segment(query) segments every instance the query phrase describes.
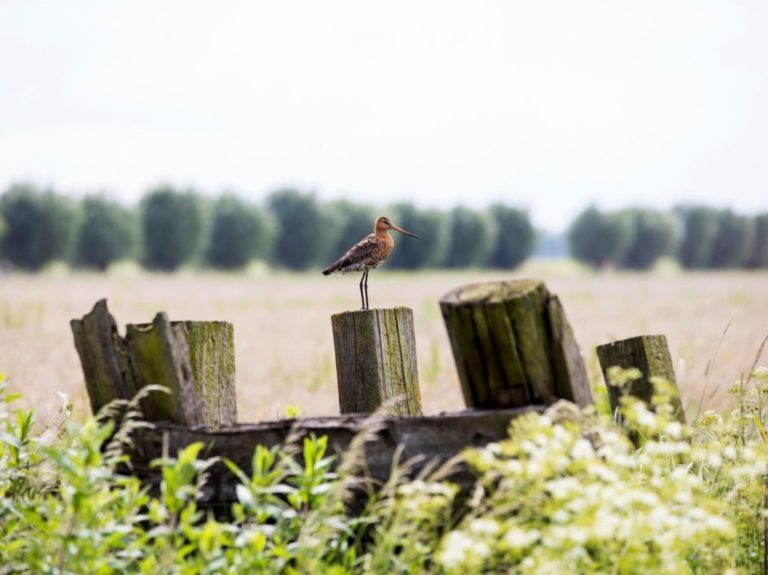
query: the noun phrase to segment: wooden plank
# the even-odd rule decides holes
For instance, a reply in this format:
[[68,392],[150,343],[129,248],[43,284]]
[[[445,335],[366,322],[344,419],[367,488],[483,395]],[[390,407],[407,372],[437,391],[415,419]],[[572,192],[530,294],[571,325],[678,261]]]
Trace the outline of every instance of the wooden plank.
[[617,410],[622,391],[619,387],[610,384],[608,371],[614,366],[624,369],[637,368],[642,376],[631,383],[625,393],[640,399],[651,407],[654,393],[653,379],[657,378],[667,381],[670,385],[670,400],[678,420],[685,424],[685,415],[666,338],[664,335],[644,335],[597,346],[597,354],[606,382],[609,394],[609,400],[613,413]]
[[158,313],[151,324],[128,325],[125,341],[135,382],[139,389],[149,385],[158,385],[166,387],[170,393],[153,392],[142,401],[142,410],[147,419],[154,421],[170,421],[186,425],[198,425],[204,422],[201,403],[195,386],[194,379],[184,327],[180,324],[172,325],[165,313]]
[[123,340],[118,333],[116,322],[109,312],[106,299],[98,300],[90,312],[80,319],[73,319],[70,323],[74,338],[75,346],[79,355],[84,374],[86,388],[93,413],[97,413],[106,405],[115,400],[131,399],[137,391],[131,373]]
[[390,309],[377,309],[346,312],[332,316],[332,328],[334,340],[340,408],[342,414],[355,413],[371,413],[381,408],[387,413],[401,415],[415,415],[421,413],[412,309],[402,307]]
[[[411,475],[416,475],[428,465],[444,463],[469,447],[480,447],[507,438],[510,421],[530,411],[542,412],[541,406],[489,411],[470,410],[433,416],[383,417],[348,416],[275,421],[249,425],[241,424],[227,430],[211,431],[158,422],[134,432],[131,456],[132,470],[151,485],[158,486],[161,478],[156,468],[151,467],[152,461],[163,456],[164,444],[171,458],[189,444],[200,441],[206,445],[205,457],[218,457],[232,460],[249,474],[252,455],[257,445],[271,447],[283,444],[290,435],[296,442],[310,434],[328,436],[329,449],[339,457],[343,457],[355,436],[368,429],[373,435],[365,448],[366,471],[373,480],[382,482],[388,479],[398,445],[403,447],[401,462],[412,460]],[[200,504],[209,507],[226,507],[234,501],[237,480],[223,463],[219,462],[212,467]],[[473,475],[462,465],[448,478],[466,490],[474,483]]]

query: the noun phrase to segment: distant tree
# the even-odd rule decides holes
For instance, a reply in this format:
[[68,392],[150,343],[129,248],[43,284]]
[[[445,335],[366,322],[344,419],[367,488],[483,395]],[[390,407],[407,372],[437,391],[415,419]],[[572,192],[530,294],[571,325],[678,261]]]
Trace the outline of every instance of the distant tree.
[[50,261],[56,259],[70,260],[79,223],[79,213],[74,203],[50,190],[42,190],[30,185],[14,185],[0,197],[0,213],[5,221],[6,230],[0,241],[0,254],[22,269],[37,270]]
[[604,214],[593,206],[588,208],[580,214],[572,224],[568,232],[568,240],[570,253],[577,259],[596,267],[608,263],[615,264],[621,262],[628,247],[633,233],[631,222],[624,214]]
[[624,215],[631,221],[632,235],[629,245],[621,261],[622,266],[632,269],[645,270],[651,268],[659,257],[672,253],[675,247],[676,237],[675,219],[671,214],[655,210],[637,209],[623,210]]
[[536,233],[530,221],[529,215],[526,211],[498,204],[491,207],[489,211],[491,216],[495,220],[498,231],[495,245],[491,252],[489,263],[492,267],[511,269],[517,267],[531,255],[536,243]]
[[747,265],[752,268],[768,268],[768,213],[755,216],[753,225],[754,233],[751,249],[751,253],[747,259]]
[[691,269],[699,269],[709,267],[714,240],[718,233],[718,212],[712,208],[701,206],[683,206],[676,210],[680,217],[683,229],[678,259],[683,267]]
[[735,214],[730,210],[721,210],[718,215],[718,230],[713,242],[709,262],[709,268],[734,268],[743,267],[747,262],[747,258],[751,255],[753,235],[752,219]]
[[284,189],[274,193],[269,197],[268,204],[277,221],[278,228],[272,260],[277,264],[295,270],[303,270],[319,264],[329,264],[333,261],[321,261],[329,252],[330,247],[335,243],[336,235],[331,219],[318,202],[314,194],[307,194],[291,189]]
[[394,234],[397,246],[387,263],[388,267],[399,269],[417,269],[431,267],[436,267],[440,264],[445,252],[448,229],[447,215],[437,210],[431,209],[419,209],[411,203],[401,203],[392,206],[392,212],[390,216],[394,223],[420,236],[421,239],[401,239]]
[[81,204],[83,219],[78,238],[75,259],[77,265],[105,270],[112,261],[129,257],[135,254],[137,234],[137,226],[132,212],[113,200],[101,195],[92,195],[84,198]]
[[358,204],[345,200],[339,200],[328,205],[329,211],[335,223],[337,238],[328,253],[323,257],[330,263],[342,255],[357,242],[373,231],[373,225],[376,214],[370,206]]
[[233,195],[223,195],[213,205],[211,231],[206,257],[207,263],[213,267],[224,269],[235,269],[243,267],[251,260],[257,258],[266,258],[270,255],[274,229],[270,216],[263,210]]
[[170,187],[164,186],[150,191],[142,200],[142,229],[144,249],[144,261],[148,268],[171,271],[192,260],[201,248],[204,225],[203,216],[198,196],[189,191],[178,191]]
[[493,248],[497,233],[495,221],[486,213],[480,213],[464,207],[458,207],[451,211],[448,250],[445,261],[447,267],[459,268],[479,266],[486,264]]

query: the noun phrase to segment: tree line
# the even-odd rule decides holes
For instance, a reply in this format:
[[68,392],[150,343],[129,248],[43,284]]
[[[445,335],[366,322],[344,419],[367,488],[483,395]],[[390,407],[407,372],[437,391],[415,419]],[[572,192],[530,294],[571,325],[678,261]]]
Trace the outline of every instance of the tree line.
[[[212,198],[188,189],[160,186],[148,191],[137,205],[127,207],[105,194],[88,195],[78,200],[33,185],[17,184],[0,194],[0,259],[20,268],[34,271],[57,259],[77,267],[103,270],[116,260],[135,259],[148,269],[171,271],[185,265],[236,270],[257,259],[279,268],[298,270],[325,267],[371,230],[375,216],[385,213],[401,226],[421,235],[421,240],[401,240],[386,266],[398,269],[487,267],[513,270],[534,252],[538,238],[526,210],[500,204],[479,211],[460,206],[450,210],[424,209],[407,202],[381,208],[343,200],[322,202],[312,193],[294,189],[278,189],[259,204],[229,193]],[[651,268],[661,256],[673,257],[688,269],[768,268],[768,214],[749,216],[704,206],[683,206],[667,211],[633,208],[608,213],[590,206],[575,218],[565,236],[571,256],[593,267],[613,267],[642,270]]]
[[22,269],[34,271],[57,259],[78,267],[103,270],[116,260],[135,259],[148,269],[172,271],[186,265],[226,269],[240,269],[253,260],[264,260],[277,267],[296,271],[327,266],[351,246],[372,231],[375,216],[385,213],[401,226],[421,235],[422,240],[400,241],[387,265],[391,268],[483,267],[514,268],[526,259],[535,247],[536,233],[525,210],[498,204],[480,212],[460,206],[450,211],[423,209],[407,202],[381,209],[345,200],[322,202],[313,194],[294,189],[280,189],[269,195],[264,203],[254,203],[233,194],[224,194],[214,199],[185,189],[163,186],[149,190],[135,207],[127,207],[104,194],[88,195],[77,201],[52,191],[25,184],[12,186],[0,196],[0,258]]
[[661,256],[673,257],[686,269],[768,268],[768,213],[751,216],[739,215],[728,209],[720,209],[704,206],[680,206],[669,212],[634,208],[611,212],[603,212],[594,207],[587,208],[573,222],[567,235],[570,252],[576,258],[594,267],[611,266],[629,269],[645,270],[651,268]]

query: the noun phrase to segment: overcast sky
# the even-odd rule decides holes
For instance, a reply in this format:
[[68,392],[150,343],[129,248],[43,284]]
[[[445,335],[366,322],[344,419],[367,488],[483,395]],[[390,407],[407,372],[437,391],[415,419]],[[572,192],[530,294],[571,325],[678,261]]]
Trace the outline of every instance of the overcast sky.
[[229,188],[256,199],[285,184],[315,189],[323,198],[345,197],[382,204],[409,198],[424,206],[483,205],[499,200],[529,208],[537,225],[558,231],[589,202],[608,209],[633,204],[667,207],[686,200],[731,206],[740,211],[768,210],[768,1],[595,2],[427,1],[348,2],[164,1],[0,0],[0,188],[20,179],[50,185],[72,194],[104,189],[132,202],[149,186],[162,181],[198,187],[210,193]]

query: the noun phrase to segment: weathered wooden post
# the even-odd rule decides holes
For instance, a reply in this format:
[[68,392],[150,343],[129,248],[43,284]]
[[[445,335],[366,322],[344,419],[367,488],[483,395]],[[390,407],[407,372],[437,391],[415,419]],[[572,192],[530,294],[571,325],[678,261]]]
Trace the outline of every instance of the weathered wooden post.
[[536,280],[517,280],[468,285],[451,291],[441,299],[440,305],[452,348],[466,405],[471,407],[500,408],[553,403],[559,399],[567,399],[584,406],[592,403],[591,391],[583,359],[559,299],[550,293],[543,282]]
[[[634,337],[597,346],[597,354],[607,386],[610,406],[613,413],[617,410],[622,392],[644,401],[650,407],[654,393],[653,380],[657,378],[669,383],[670,401],[676,416],[680,422],[685,423],[685,415],[666,338],[664,335],[649,335]],[[624,369],[635,368],[640,371],[641,377],[630,382],[626,391],[612,384],[609,378],[609,370],[615,366]]]
[[169,421],[190,426],[204,424],[213,430],[236,423],[235,369],[232,325],[225,322],[170,322],[164,313],[159,313],[151,324],[128,324],[126,337],[119,336],[114,318],[110,315],[105,299],[96,304],[91,312],[79,320],[72,320],[71,326],[85,376],[86,386],[94,414],[114,399],[131,399],[139,390],[148,385],[162,385],[169,389],[169,394],[153,393],[141,403],[145,418],[151,421]]
[[333,315],[331,319],[334,340],[340,408],[342,414],[359,413],[369,413],[383,407],[384,412],[394,415],[421,415],[421,406],[418,379],[413,314],[411,309],[403,307],[398,308],[351,311]]

